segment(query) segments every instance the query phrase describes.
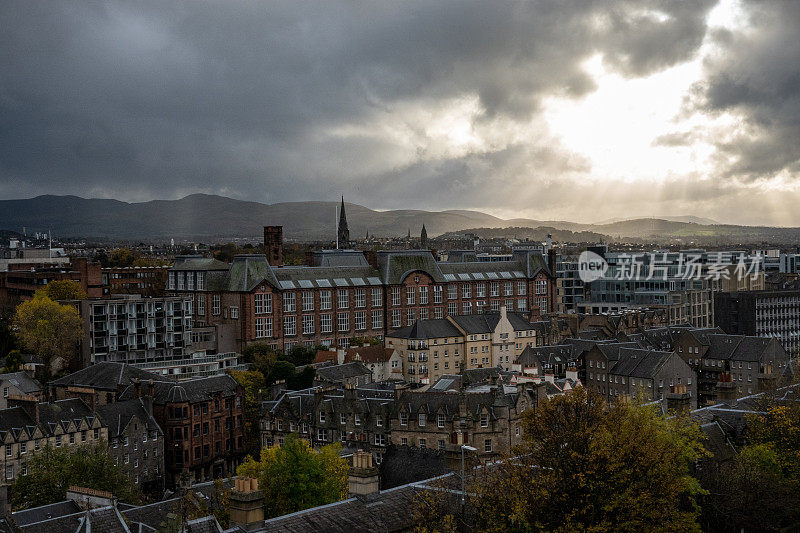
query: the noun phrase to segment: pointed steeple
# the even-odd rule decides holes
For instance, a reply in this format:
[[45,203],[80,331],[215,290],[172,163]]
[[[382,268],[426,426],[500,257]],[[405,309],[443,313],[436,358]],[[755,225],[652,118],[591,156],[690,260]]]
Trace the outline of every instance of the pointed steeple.
[[427,249],[428,245],[428,238],[426,228],[424,222],[423,224],[420,236],[420,248],[423,249]]
[[338,240],[339,246],[348,246],[350,241],[350,236],[349,229],[346,217],[344,200],[342,196],[338,228]]

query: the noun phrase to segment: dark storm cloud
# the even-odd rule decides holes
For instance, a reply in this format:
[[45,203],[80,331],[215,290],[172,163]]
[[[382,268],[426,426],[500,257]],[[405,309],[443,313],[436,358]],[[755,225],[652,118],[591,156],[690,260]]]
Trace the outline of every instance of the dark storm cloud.
[[800,3],[789,1],[745,1],[744,6],[749,18],[747,28],[740,32],[722,31],[713,35],[715,42],[722,49],[706,61],[706,79],[696,87],[695,106],[704,111],[714,113],[730,112],[744,119],[742,131],[730,138],[721,139],[716,143],[722,163],[721,171],[744,180],[753,180],[771,177],[785,169],[796,174],[800,168]]
[[[705,16],[713,1],[654,0],[599,2],[556,0],[549,2],[241,2],[46,2],[10,0],[0,3],[0,198],[21,197],[48,192],[136,199],[174,197],[193,192],[211,192],[268,202],[329,197],[340,191],[375,207],[388,205],[387,194],[404,194],[404,205],[439,197],[441,207],[490,206],[480,192],[494,182],[524,183],[590,169],[557,143],[522,147],[514,143],[495,145],[488,152],[426,157],[433,151],[410,118],[407,126],[417,143],[410,148],[379,132],[380,126],[408,109],[434,109],[456,98],[477,97],[480,109],[474,125],[525,122],[535,116],[544,95],[581,96],[594,89],[594,82],[580,64],[599,52],[607,66],[629,76],[644,75],[691,58],[705,35]],[[344,125],[375,128],[376,134],[331,136],[330,132]],[[748,94],[725,97],[711,90],[709,104],[718,107],[732,98],[748,105]]]

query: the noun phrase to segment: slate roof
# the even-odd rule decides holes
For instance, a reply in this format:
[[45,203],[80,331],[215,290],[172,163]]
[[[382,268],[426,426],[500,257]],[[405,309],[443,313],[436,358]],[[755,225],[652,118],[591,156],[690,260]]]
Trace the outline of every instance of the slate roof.
[[80,512],[80,507],[72,500],[67,500],[55,503],[18,511],[12,513],[12,517],[15,523],[19,526],[24,526],[50,519]]
[[705,439],[705,448],[710,451],[716,461],[720,462],[728,460],[732,458],[736,455],[736,450],[730,442],[725,432],[719,422],[715,421],[701,424],[700,428],[704,435]]
[[333,383],[340,383],[349,378],[366,375],[372,376],[371,370],[365,366],[362,362],[358,361],[347,363],[340,365],[324,366],[316,368],[315,380],[326,381]]
[[205,258],[196,254],[195,256],[177,256],[171,270],[194,271],[226,270],[229,268],[229,264],[213,258]]
[[418,320],[412,325],[390,332],[387,336],[393,338],[418,339],[427,339],[451,337],[463,337],[463,334],[449,320],[443,319],[429,319],[427,320]]
[[42,386],[38,381],[32,378],[24,371],[4,374],[0,374],[0,381],[7,381],[19,389],[25,394],[37,393],[42,391]]
[[120,385],[126,386],[138,378],[143,382],[151,379],[159,381],[172,381],[171,378],[143,370],[124,363],[112,362],[100,362],[89,366],[84,369],[72,373],[51,382],[52,386],[74,386],[92,388],[115,392],[119,390]]
[[539,368],[549,365],[553,366],[557,364],[565,364],[572,359],[572,345],[552,345],[548,346],[533,347],[527,346],[520,354],[514,363],[520,364],[524,367],[535,366]]
[[258,529],[259,532],[270,533],[320,532],[333,533],[370,533],[378,531],[389,533],[411,530],[414,522],[414,514],[410,511],[416,504],[415,496],[420,489],[413,484],[385,490],[375,494],[350,499],[266,520],[263,529]]
[[86,533],[90,532],[117,533],[132,533],[119,511],[112,506],[107,506],[94,509],[87,512],[83,511],[29,524],[19,528],[24,533]]
[[141,398],[126,400],[98,406],[97,410],[100,417],[108,428],[108,435],[110,439],[121,435],[134,417],[138,422],[146,427],[147,431],[156,431],[163,436],[163,432],[153,416],[149,414]]
[[213,514],[208,516],[187,521],[185,525],[185,533],[221,533],[223,531]]
[[653,378],[657,372],[669,358],[673,356],[673,352],[668,352],[628,348],[623,348],[619,350],[619,358],[614,365],[609,371],[610,374],[626,376],[638,378]]
[[407,275],[415,271],[422,271],[429,275],[437,283],[442,283],[446,281],[441,269],[434,257],[430,251],[378,251],[377,257],[380,276],[385,283],[390,284],[401,284]]
[[[187,402],[192,403],[210,401],[214,393],[221,392],[223,396],[234,396],[238,388],[238,384],[232,376],[225,374],[220,375],[198,378],[178,382],[168,381],[154,381],[154,403],[160,405],[172,402]],[[130,385],[120,394],[120,400],[127,400],[135,398],[134,385]]]

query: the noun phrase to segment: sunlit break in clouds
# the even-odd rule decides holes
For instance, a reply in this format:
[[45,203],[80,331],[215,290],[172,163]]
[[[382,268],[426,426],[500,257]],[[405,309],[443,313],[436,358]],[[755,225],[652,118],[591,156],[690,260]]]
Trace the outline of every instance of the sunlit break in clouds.
[[729,223],[800,225],[800,84],[800,3],[721,0],[522,1],[404,2],[136,2],[108,1],[61,3],[11,0],[0,4],[4,30],[0,34],[0,199],[60,193],[138,201],[204,192],[263,202],[336,199],[339,195],[373,208],[477,209],[505,217],[592,222],[620,216],[695,215]]

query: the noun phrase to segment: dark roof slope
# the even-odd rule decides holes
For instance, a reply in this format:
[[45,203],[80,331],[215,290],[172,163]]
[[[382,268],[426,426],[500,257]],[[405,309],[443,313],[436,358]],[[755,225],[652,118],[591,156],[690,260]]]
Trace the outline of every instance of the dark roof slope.
[[339,365],[325,366],[317,368],[315,379],[332,382],[334,383],[343,381],[348,378],[372,374],[371,370],[365,366],[361,361],[355,361]]
[[163,432],[157,422],[147,410],[141,398],[126,400],[98,406],[97,409],[98,413],[107,426],[110,438],[117,437],[121,435],[134,417],[141,424],[146,427],[147,431],[158,431],[158,433],[163,435]]
[[0,380],[9,382],[21,390],[25,394],[36,393],[42,391],[42,385],[36,380],[32,378],[24,371],[4,374],[0,374]]
[[151,379],[162,381],[172,379],[167,377],[140,369],[128,364],[115,362],[101,362],[89,366],[86,368],[52,381],[50,385],[61,386],[75,386],[93,388],[110,391],[117,391],[120,385],[126,386],[138,378],[143,382]]

